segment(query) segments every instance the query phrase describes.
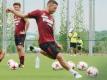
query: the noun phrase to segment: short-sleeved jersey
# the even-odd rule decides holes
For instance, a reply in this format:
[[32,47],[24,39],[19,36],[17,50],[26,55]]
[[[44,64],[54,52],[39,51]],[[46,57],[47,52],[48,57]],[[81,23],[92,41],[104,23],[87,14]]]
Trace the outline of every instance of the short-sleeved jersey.
[[14,16],[15,28],[15,35],[22,35],[19,33],[25,31],[25,20],[24,19],[17,16]]
[[43,10],[36,10],[34,11],[33,11],[30,13],[28,15],[29,18],[35,18],[38,26],[39,36],[39,44],[45,43],[48,42],[54,42],[55,41],[54,38],[54,34],[53,30],[54,22],[53,16],[48,13],[47,11]]
[[81,46],[82,48],[83,44],[83,41],[81,39],[77,39],[77,45]]
[[70,42],[75,43],[77,43],[77,36],[78,36],[77,32],[71,32],[73,33],[69,33],[68,36],[70,38]]

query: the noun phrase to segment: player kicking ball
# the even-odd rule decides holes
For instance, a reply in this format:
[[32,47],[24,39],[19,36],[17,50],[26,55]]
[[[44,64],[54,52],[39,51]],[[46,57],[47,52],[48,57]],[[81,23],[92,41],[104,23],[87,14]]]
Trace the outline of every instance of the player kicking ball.
[[58,51],[58,48],[62,48],[62,46],[57,43],[54,36],[54,23],[55,21],[52,15],[56,10],[58,6],[58,3],[54,0],[49,0],[47,4],[47,9],[43,10],[35,10],[27,14],[23,14],[11,8],[9,8],[8,7],[7,12],[10,12],[20,17],[25,18],[34,18],[36,21],[38,26],[39,36],[39,47],[41,48],[40,53],[52,59],[57,59],[62,66],[68,71],[76,78],[81,78],[82,76],[76,71],[71,68],[70,67],[64,59],[62,53]]

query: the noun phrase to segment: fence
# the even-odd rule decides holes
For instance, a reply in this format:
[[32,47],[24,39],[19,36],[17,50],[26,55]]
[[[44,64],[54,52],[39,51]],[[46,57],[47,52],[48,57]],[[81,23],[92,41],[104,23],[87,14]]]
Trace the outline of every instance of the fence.
[[[107,40],[95,40],[95,44],[93,48],[93,51],[96,55],[96,53],[105,54],[106,53],[107,55]],[[12,40],[8,40],[6,41],[7,45],[6,44],[7,53],[16,53],[16,48],[15,44],[14,39]],[[39,47],[38,45],[38,41],[36,40],[25,40],[25,50],[28,54],[30,51],[28,49],[30,45],[36,46]],[[88,42],[89,44],[89,40],[83,40],[84,45],[83,46],[82,52],[84,53],[88,53],[89,49]],[[0,45],[2,45],[2,41],[1,40]],[[0,47],[1,49],[2,47],[3,46]],[[60,42],[59,40],[58,42]],[[63,44],[62,43],[62,45],[63,45]]]

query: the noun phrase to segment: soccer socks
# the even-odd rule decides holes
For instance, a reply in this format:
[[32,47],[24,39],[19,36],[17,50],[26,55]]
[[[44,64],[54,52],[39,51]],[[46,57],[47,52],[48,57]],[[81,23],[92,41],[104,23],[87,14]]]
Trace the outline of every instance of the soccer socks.
[[20,64],[23,64],[24,66],[24,56],[21,56],[20,59]]
[[78,73],[78,72],[72,69],[70,69],[69,72],[74,75]]
[[76,71],[72,69],[70,69],[69,72],[74,75],[75,78],[81,78],[82,76]]

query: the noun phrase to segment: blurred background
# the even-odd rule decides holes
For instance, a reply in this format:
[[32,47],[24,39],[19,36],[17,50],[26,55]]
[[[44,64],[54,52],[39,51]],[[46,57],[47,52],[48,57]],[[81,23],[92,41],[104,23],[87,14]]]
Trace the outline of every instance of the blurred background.
[[[107,17],[107,9],[106,11],[107,5],[106,6],[107,0],[58,0],[56,1],[60,4],[59,5],[57,12],[54,15],[56,21],[55,22],[55,36],[58,42],[62,44],[64,48],[64,50],[63,51],[67,53],[69,50],[69,42],[70,42],[67,36],[68,32],[69,32],[70,28],[75,28],[75,30],[84,42],[82,51],[83,53],[92,54],[103,54],[107,53]],[[20,2],[22,6],[22,9],[23,13],[27,13],[32,11],[36,9],[45,9],[47,4],[47,1],[49,0],[0,0],[0,48],[2,48],[8,53],[16,53],[16,50],[14,42],[14,28],[13,15],[11,14],[7,14],[5,13],[5,9],[8,7],[12,7],[12,4],[15,2]],[[37,25],[35,22],[35,20],[31,19],[30,22],[30,26],[27,32],[27,35],[25,43],[25,51],[28,52],[28,48],[31,44],[32,45],[38,46],[38,34]]]

